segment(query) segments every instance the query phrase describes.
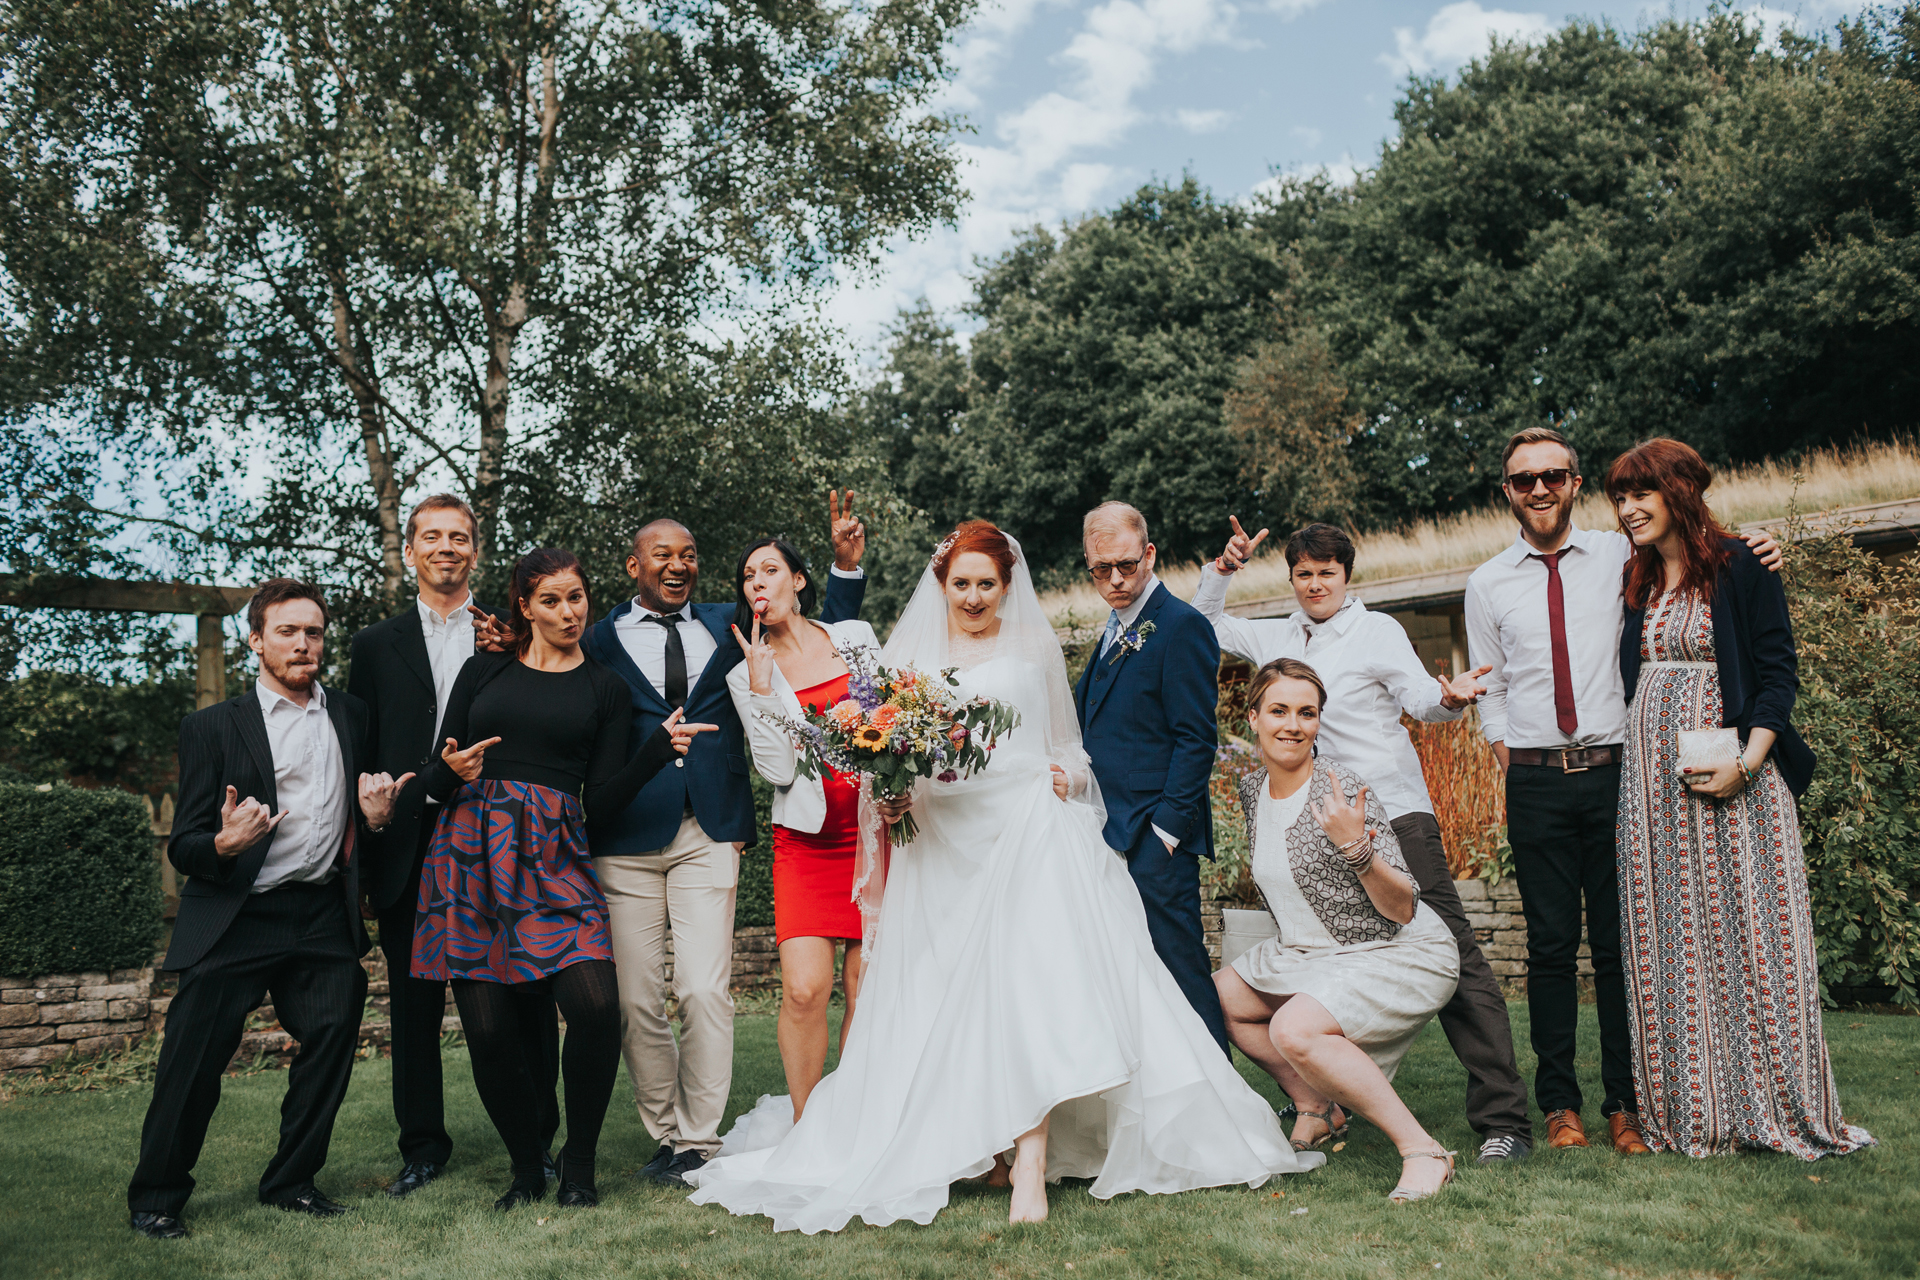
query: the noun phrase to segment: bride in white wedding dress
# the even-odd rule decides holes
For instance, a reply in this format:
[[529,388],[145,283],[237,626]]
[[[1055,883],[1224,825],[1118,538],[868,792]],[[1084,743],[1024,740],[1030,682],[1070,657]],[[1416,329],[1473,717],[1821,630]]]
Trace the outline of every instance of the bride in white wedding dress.
[[[947,1202],[950,1183],[986,1173],[1012,1148],[1013,1221],[1046,1217],[1045,1181],[1090,1177],[1094,1197],[1246,1184],[1318,1166],[1325,1156],[1292,1150],[1270,1106],[1238,1076],[1153,951],[1143,907],[1122,860],[1102,839],[1103,812],[1082,745],[1060,646],[1042,610],[1018,546],[986,522],[970,522],[941,545],[885,649],[884,662],[930,673],[957,666],[962,696],[985,694],[1018,707],[1022,723],[999,741],[982,773],[951,783],[920,783],[912,800],[920,834],[879,867],[863,856],[858,894],[872,921],[859,1006],[836,1071],[821,1080],[796,1124],[787,1099],[765,1099],[729,1133],[720,1156],[690,1176],[695,1202],[773,1218],[775,1230],[838,1231],[856,1216],[877,1227],[905,1218],[926,1225]],[[863,819],[875,830],[879,817],[863,802]]]

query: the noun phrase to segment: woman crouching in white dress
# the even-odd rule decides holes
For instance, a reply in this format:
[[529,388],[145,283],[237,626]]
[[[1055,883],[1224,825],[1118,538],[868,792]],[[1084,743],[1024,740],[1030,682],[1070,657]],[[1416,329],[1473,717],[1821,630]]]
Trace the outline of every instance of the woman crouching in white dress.
[[1454,993],[1458,980],[1458,948],[1443,921],[1420,901],[1383,808],[1358,777],[1340,765],[1317,763],[1312,752],[1327,691],[1312,666],[1286,657],[1261,666],[1249,685],[1249,717],[1265,766],[1242,779],[1241,798],[1248,822],[1252,876],[1279,931],[1241,954],[1214,976],[1233,1043],[1272,1075],[1300,1109],[1292,1140],[1295,1149],[1310,1150],[1344,1134],[1347,1110],[1364,1115],[1394,1141],[1403,1159],[1402,1176],[1388,1198],[1397,1202],[1425,1199],[1453,1178],[1453,1153],[1443,1150],[1413,1116],[1389,1083],[1412,1040]]
[[971,522],[942,544],[885,649],[884,661],[930,674],[957,667],[960,697],[986,695],[1016,706],[1021,724],[1000,738],[985,769],[969,779],[919,784],[912,798],[920,833],[884,866],[862,865],[855,878],[864,911],[877,907],[859,1003],[837,1070],[820,1081],[793,1127],[789,1103],[767,1098],[730,1133],[719,1157],[693,1175],[694,1201],[773,1218],[775,1230],[837,1231],[856,1216],[877,1227],[905,1218],[925,1225],[947,1202],[951,1183],[984,1174],[1013,1149],[1011,1221],[1041,1220],[1047,1213],[1045,1182],[1090,1177],[1094,1197],[1264,1183],[1270,1176],[1316,1167],[1325,1157],[1292,1150],[1270,1106],[1237,1075],[1154,952],[1143,906],[1122,860],[1102,839],[1103,812],[1081,740],[1061,651],[1015,543],[986,522]]

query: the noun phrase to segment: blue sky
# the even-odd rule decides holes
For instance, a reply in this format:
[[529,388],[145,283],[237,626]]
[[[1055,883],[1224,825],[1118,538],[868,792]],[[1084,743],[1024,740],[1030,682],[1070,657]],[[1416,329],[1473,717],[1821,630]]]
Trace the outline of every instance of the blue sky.
[[[970,198],[957,227],[894,245],[877,276],[845,283],[828,302],[828,312],[869,360],[893,315],[922,296],[947,313],[966,300],[974,259],[1002,252],[1020,230],[1108,207],[1149,179],[1191,172],[1223,199],[1243,198],[1278,171],[1325,169],[1342,176],[1370,164],[1393,127],[1391,109],[1410,72],[1446,74],[1485,51],[1492,36],[1536,40],[1574,18],[1604,21],[1631,31],[1667,15],[1699,16],[1705,2],[1564,7],[1448,0],[988,0],[957,42],[954,79],[941,104],[963,114],[973,130],[958,141]],[[1860,5],[1813,0],[1798,7],[1746,8],[1769,25],[1821,30]]]

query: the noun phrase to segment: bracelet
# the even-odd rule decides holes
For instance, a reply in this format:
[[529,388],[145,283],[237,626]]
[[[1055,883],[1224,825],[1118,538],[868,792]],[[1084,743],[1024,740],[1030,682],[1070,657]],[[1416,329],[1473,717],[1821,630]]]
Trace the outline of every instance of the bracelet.
[[1371,831],[1365,831],[1353,840],[1336,847],[1344,856],[1351,850],[1364,843],[1370,842],[1372,835]]
[[1744,785],[1749,786],[1753,785],[1753,777],[1751,772],[1746,765],[1744,759],[1744,754],[1736,755],[1736,764],[1743,777]]

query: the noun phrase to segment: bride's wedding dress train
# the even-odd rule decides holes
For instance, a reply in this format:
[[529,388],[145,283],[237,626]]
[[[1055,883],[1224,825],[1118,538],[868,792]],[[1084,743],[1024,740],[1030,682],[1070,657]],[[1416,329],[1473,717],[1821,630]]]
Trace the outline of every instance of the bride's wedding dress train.
[[731,1131],[720,1156],[693,1175],[695,1202],[773,1218],[775,1230],[836,1231],[857,1216],[875,1227],[906,1219],[925,1224],[947,1203],[950,1183],[987,1172],[994,1158],[1051,1113],[1046,1177],[1091,1178],[1094,1197],[1262,1183],[1272,1176],[1316,1167],[1325,1156],[1292,1151],[1270,1106],[1239,1077],[1154,953],[1141,901],[1121,858],[1106,846],[1096,805],[1059,799],[1048,767],[1062,758],[1060,730],[1047,734],[1050,692],[1045,664],[1008,654],[964,671],[962,694],[986,693],[1022,708],[1023,726],[1001,740],[985,772],[957,783],[923,785],[916,800],[921,836],[895,851],[858,1006],[838,1069],[820,1082],[797,1126],[786,1098],[766,1099]]

